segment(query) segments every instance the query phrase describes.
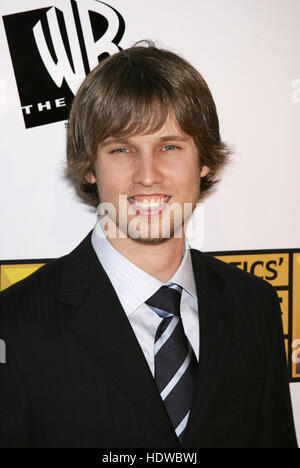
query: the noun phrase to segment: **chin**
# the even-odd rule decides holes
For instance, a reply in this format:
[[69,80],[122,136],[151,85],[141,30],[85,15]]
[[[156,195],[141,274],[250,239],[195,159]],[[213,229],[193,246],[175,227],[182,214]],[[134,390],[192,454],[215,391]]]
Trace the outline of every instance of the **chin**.
[[157,231],[156,234],[151,235],[151,233],[146,230],[141,231],[137,237],[136,232],[131,232],[130,228],[127,227],[127,236],[134,241],[138,242],[139,244],[148,245],[158,245],[166,242],[171,239],[173,239],[175,235],[178,231],[182,230],[182,223],[176,230],[173,224],[168,231],[166,228],[162,230],[161,226],[158,233]]
[[140,237],[134,238],[129,236],[132,240],[140,244],[147,245],[159,245],[164,243],[168,241],[171,237],[160,237],[156,238],[148,237]]

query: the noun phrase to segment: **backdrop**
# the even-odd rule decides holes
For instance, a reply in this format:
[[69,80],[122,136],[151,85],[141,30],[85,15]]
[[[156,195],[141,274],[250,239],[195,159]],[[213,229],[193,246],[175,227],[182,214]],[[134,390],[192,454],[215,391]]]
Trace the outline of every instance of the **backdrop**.
[[136,0],[106,0],[105,4],[96,0],[2,0],[0,7],[0,159],[1,228],[0,233],[0,290],[31,273],[48,259],[60,256],[72,250],[95,224],[95,213],[77,199],[71,186],[64,178],[66,120],[73,96],[84,77],[104,57],[145,38],[149,38],[185,57],[201,72],[211,89],[218,109],[222,136],[234,149],[234,154],[218,188],[205,202],[197,215],[201,221],[198,235],[190,240],[192,246],[210,252],[224,260],[264,278],[276,287],[281,303],[291,390],[297,434],[300,443],[300,239],[299,198],[300,90],[299,29],[300,5],[299,0],[160,0],[142,1]]

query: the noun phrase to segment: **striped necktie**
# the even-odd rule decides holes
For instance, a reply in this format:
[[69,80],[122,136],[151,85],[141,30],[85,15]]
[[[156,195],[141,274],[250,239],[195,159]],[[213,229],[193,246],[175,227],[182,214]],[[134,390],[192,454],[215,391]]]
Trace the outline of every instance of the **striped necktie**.
[[154,359],[155,367],[155,380],[162,399],[165,405],[174,428],[175,432],[181,443],[187,423],[191,406],[194,391],[197,368],[197,361],[192,348],[185,334],[180,314],[180,304],[182,288],[176,284],[173,283],[167,286],[163,286],[152,296],[145,302],[156,313],[163,318],[156,332],[154,349],[155,355]]

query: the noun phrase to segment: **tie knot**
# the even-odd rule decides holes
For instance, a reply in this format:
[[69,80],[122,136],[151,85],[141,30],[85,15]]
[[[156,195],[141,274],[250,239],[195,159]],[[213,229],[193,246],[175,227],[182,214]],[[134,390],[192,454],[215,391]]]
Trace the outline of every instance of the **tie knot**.
[[154,294],[146,301],[146,304],[157,309],[161,310],[162,312],[166,312],[170,313],[174,315],[180,316],[180,304],[182,288],[175,284],[168,286],[163,286]]

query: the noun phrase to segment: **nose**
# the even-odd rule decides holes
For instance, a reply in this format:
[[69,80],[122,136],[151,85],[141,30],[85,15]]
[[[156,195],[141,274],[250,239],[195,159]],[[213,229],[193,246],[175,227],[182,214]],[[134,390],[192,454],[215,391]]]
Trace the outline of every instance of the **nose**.
[[136,159],[136,163],[133,180],[134,184],[140,184],[146,186],[150,186],[161,183],[162,179],[162,175],[161,171],[159,167],[159,162],[157,157],[152,151],[148,150],[144,150],[139,152]]

